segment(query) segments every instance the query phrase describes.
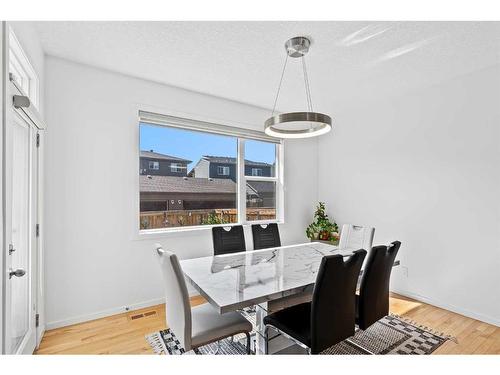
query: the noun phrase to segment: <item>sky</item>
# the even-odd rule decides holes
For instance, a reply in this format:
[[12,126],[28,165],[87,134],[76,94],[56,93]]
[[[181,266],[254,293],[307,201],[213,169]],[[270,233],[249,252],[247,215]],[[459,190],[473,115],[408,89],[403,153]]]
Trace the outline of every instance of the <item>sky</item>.
[[[232,137],[185,130],[152,125],[140,123],[140,150],[152,151],[173,156],[184,158],[192,161],[188,166],[188,170],[193,167],[203,155],[237,157],[237,139]],[[271,164],[275,162],[275,144],[264,142],[247,140],[245,143],[245,158],[249,160],[264,162]]]

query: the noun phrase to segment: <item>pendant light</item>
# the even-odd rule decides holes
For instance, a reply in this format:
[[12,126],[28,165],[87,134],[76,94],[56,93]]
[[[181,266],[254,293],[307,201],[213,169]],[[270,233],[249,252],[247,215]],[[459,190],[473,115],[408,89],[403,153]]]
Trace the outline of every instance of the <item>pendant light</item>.
[[[332,122],[331,117],[325,114],[314,112],[313,109],[309,83],[304,55],[305,56],[309,50],[311,42],[308,38],[301,36],[289,39],[285,44],[285,48],[287,53],[274,103],[271,117],[265,121],[265,134],[280,138],[307,138],[321,135],[330,131],[332,127]],[[302,63],[303,72],[308,111],[304,112],[289,112],[275,115],[276,104],[279,96],[284,74],[289,57],[301,59]]]

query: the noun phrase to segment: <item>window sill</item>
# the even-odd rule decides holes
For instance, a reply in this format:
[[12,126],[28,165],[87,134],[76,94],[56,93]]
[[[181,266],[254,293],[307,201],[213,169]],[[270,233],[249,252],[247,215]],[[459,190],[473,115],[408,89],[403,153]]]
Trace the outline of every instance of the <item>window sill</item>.
[[206,231],[210,230],[214,227],[230,227],[240,225],[244,227],[250,227],[251,225],[260,224],[264,225],[272,223],[284,224],[284,221],[276,220],[263,220],[261,221],[256,221],[246,222],[243,224],[236,223],[228,224],[206,225],[200,226],[183,227],[169,228],[142,230],[138,231],[136,236],[135,236],[134,240],[150,240],[154,239],[180,236],[189,234],[196,235],[202,235]]

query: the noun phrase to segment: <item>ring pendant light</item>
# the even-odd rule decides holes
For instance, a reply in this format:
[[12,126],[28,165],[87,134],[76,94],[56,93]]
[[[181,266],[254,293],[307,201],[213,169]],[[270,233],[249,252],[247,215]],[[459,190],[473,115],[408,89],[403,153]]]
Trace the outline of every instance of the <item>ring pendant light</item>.
[[[331,130],[332,126],[331,116],[313,111],[309,82],[304,55],[308,53],[311,42],[308,38],[299,36],[289,39],[285,44],[285,48],[287,53],[274,103],[271,117],[265,121],[265,133],[271,136],[281,138],[306,138],[313,137],[325,134]],[[275,115],[276,104],[279,96],[286,67],[289,57],[296,58],[301,58],[303,70],[308,111],[302,112],[289,112]]]

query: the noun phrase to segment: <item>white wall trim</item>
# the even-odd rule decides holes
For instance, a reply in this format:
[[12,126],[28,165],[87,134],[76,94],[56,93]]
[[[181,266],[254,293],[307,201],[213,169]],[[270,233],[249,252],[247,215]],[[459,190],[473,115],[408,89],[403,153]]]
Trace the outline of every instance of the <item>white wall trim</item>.
[[38,349],[41,343],[43,338],[46,331],[46,325],[44,324],[38,327],[37,337],[36,348],[37,349]]
[[[46,323],[44,331],[68,326],[98,319],[114,315],[128,312],[161,304],[165,303],[165,297],[160,297],[162,298],[158,298],[146,301],[135,303],[128,306],[129,310],[125,310],[124,306],[120,306],[98,312],[78,316],[67,319],[51,322]],[[192,297],[199,296],[199,292],[193,290],[189,292],[189,296]]]
[[125,310],[124,306],[120,306],[105,310],[101,311],[78,316],[72,317],[67,319],[46,323],[46,329],[49,330],[62,327],[98,319],[122,313],[156,305],[163,303],[164,298],[159,298],[151,300],[132,304],[128,306],[129,310]]
[[391,288],[391,292],[405,297],[411,298],[415,300],[447,310],[467,317],[500,327],[500,319],[477,313],[471,311],[454,305],[450,304],[443,303],[406,290],[395,288]]

